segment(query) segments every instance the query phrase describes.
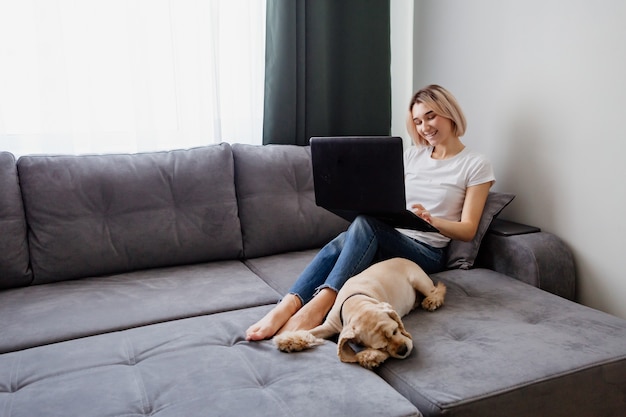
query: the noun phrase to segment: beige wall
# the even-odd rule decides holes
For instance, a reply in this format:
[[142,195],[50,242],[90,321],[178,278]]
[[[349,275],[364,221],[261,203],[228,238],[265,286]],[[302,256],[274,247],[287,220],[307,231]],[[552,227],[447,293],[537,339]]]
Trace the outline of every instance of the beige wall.
[[463,140],[469,146],[487,154],[494,164],[498,181],[493,189],[515,193],[517,198],[501,217],[538,226],[561,237],[574,253],[577,270],[578,300],[583,304],[626,318],[626,214],[626,132],[626,2],[619,0],[574,1],[540,0],[419,0],[414,3],[413,40],[413,88],[430,83],[441,83],[456,95],[467,115],[469,128]]

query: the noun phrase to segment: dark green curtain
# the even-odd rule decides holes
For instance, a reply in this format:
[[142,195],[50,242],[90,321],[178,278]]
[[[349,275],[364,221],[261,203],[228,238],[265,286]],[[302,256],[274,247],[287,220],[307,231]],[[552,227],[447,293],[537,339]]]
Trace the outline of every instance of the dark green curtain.
[[389,0],[267,0],[266,59],[263,143],[307,145],[310,136],[390,135],[391,126],[390,21]]

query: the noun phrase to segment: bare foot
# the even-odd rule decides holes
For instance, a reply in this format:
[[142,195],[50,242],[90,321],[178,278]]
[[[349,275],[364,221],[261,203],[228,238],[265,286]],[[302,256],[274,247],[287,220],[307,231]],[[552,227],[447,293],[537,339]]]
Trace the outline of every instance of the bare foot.
[[273,337],[276,333],[301,307],[301,302],[299,298],[292,294],[288,294],[269,312],[260,320],[248,328],[246,332],[246,340],[251,341],[255,341],[267,339]]
[[309,330],[321,324],[334,303],[337,293],[333,290],[329,288],[324,288],[310,301],[301,308],[293,315],[289,318],[285,324],[279,329],[278,334],[286,331],[305,330]]

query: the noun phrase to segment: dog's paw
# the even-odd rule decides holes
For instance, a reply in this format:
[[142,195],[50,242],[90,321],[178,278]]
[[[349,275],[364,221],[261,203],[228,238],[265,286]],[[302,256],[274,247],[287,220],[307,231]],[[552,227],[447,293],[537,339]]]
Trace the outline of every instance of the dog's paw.
[[421,304],[423,309],[429,311],[433,311],[437,309],[443,305],[446,292],[446,288],[444,284],[440,282],[436,286],[432,292],[423,300]]
[[284,332],[278,335],[274,336],[273,341],[275,346],[280,350],[284,352],[295,352],[304,350],[325,343],[324,339],[320,339],[312,335],[309,331],[303,330],[299,330],[297,331],[292,331]]
[[358,363],[363,367],[371,370],[375,368],[385,361],[389,356],[387,353],[374,349],[364,349],[356,354],[356,358]]

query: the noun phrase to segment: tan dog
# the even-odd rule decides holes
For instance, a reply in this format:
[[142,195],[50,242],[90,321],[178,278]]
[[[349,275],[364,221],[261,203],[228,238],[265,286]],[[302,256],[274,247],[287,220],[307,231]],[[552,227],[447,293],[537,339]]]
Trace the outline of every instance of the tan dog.
[[[426,296],[421,304],[425,310],[434,311],[443,304],[447,287],[441,283],[436,286],[427,274],[414,262],[400,258],[394,258],[373,265],[347,281],[338,293],[334,304],[323,323],[310,331],[302,330],[285,332],[275,336],[273,340],[278,349],[285,352],[300,351],[324,343],[324,339],[329,338],[339,333],[338,348],[338,356],[342,362],[357,362],[363,367],[371,369],[379,365],[389,357],[403,359],[411,353],[413,346],[411,335],[404,328],[401,317],[409,313],[419,302],[416,291]],[[357,345],[365,347],[357,353],[351,345]]]

